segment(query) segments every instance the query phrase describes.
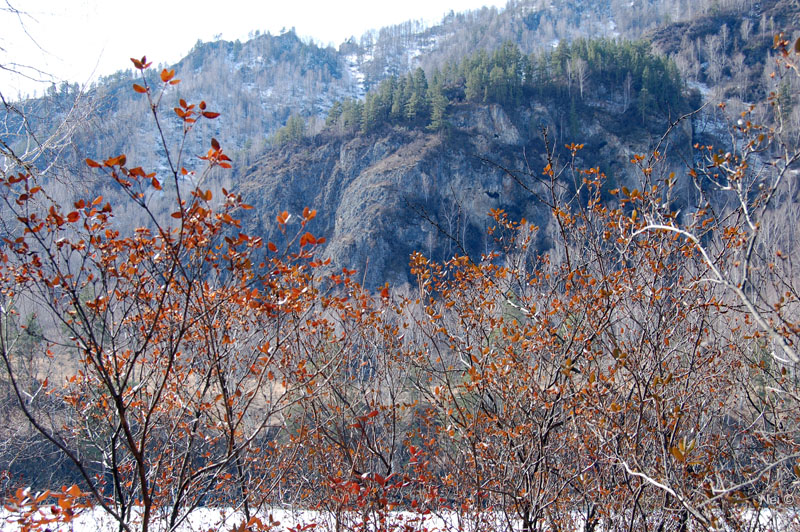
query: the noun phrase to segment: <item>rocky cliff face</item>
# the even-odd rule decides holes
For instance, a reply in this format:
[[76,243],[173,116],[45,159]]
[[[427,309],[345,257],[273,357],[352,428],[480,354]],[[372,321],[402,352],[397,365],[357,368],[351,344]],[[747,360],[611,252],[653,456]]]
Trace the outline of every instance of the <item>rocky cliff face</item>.
[[[389,127],[368,136],[323,134],[310,141],[269,152],[246,171],[237,188],[254,207],[245,221],[252,232],[263,234],[279,244],[284,237],[276,230],[275,215],[284,210],[297,214],[306,206],[318,210],[317,219],[307,228],[316,236],[328,239],[322,255],[332,258],[332,267],[357,269],[368,287],[388,282],[399,285],[410,280],[408,258],[413,251],[419,251],[436,260],[444,260],[465,249],[475,260],[494,246],[486,230],[491,224],[490,209],[504,209],[513,216],[524,217],[540,226],[538,248],[547,250],[550,212],[510,176],[508,170],[533,188],[546,162],[546,147],[541,128],[548,128],[548,139],[563,165],[569,161],[563,143],[574,141],[586,143],[577,163],[585,168],[598,166],[608,174],[609,188],[630,181],[634,168],[628,163],[633,153],[647,153],[656,134],[630,125],[628,120],[601,110],[584,109],[579,124],[580,138],[570,139],[560,125],[564,120],[555,107],[537,104],[511,111],[495,106],[460,105],[451,111],[449,129],[440,133]],[[688,148],[691,142],[690,129],[676,130],[672,143]],[[686,151],[674,150],[675,161]]]

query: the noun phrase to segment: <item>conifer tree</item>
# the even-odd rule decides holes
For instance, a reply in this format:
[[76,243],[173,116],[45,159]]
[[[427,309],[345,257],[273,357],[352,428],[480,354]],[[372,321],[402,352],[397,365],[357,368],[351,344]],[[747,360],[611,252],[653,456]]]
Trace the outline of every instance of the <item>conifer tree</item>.
[[437,72],[430,85],[428,91],[428,99],[430,102],[430,123],[427,128],[434,131],[442,129],[445,124],[445,115],[448,103],[447,97],[444,95],[441,82],[441,77]]

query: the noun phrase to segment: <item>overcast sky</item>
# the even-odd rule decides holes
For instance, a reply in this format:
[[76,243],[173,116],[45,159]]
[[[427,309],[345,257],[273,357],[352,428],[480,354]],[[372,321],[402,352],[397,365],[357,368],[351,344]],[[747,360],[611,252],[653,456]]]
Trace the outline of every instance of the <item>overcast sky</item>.
[[[505,0],[197,0],[191,2],[168,0],[0,0],[0,66],[7,68],[18,64],[17,70],[23,70],[38,79],[66,80],[83,84],[96,78],[131,66],[129,57],[145,55],[155,62],[173,63],[185,55],[199,39],[210,41],[219,35],[226,40],[247,39],[250,32],[257,30],[276,33],[295,27],[299,36],[313,38],[317,43],[338,45],[352,34],[358,37],[368,30],[409,20],[421,20],[434,24],[451,10],[457,12],[480,8],[485,5],[504,6]],[[18,94],[41,93],[50,83],[37,83],[0,72],[0,89],[4,96],[14,99]],[[37,74],[22,67],[34,67],[51,77]],[[9,7],[26,12],[19,17]]]

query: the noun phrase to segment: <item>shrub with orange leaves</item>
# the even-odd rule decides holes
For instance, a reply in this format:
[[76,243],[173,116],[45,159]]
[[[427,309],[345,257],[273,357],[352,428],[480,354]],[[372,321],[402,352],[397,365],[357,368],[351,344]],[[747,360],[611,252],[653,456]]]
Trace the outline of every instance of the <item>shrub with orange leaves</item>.
[[[70,460],[83,481],[81,499],[101,507],[127,531],[137,518],[136,528],[147,532],[156,520],[171,529],[180,525],[199,504],[237,506],[248,521],[281,484],[275,473],[296,463],[295,432],[285,421],[287,411],[302,398],[315,372],[285,346],[316,300],[313,249],[322,242],[304,228],[316,212],[305,209],[296,236],[288,239],[283,252],[242,231],[236,212],[249,208],[238,195],[222,189],[223,198],[215,198],[209,189],[199,188],[213,167],[230,168],[230,160],[216,139],[202,159],[208,163],[204,174],[192,177],[183,165],[181,150],[171,150],[161,126],[160,103],[177,82],[173,71],[161,72],[161,86],[151,86],[144,74],[133,89],[147,98],[167,157],[169,172],[163,176],[131,165],[125,154],[98,161],[86,159],[87,166],[115,184],[141,213],[143,227],[123,227],[114,221],[114,208],[100,196],[80,199],[71,206],[57,204],[48,192],[49,182],[20,160],[15,172],[3,171],[0,199],[16,221],[5,238],[0,264],[0,285],[7,310],[10,302],[27,301],[55,323],[45,340],[48,357],[71,369],[60,379],[46,377],[43,364],[32,383],[17,379],[10,350],[2,352],[14,394],[28,422]],[[217,118],[204,102],[194,105],[181,100],[174,110],[187,136],[197,121]],[[148,188],[172,196],[173,212],[163,221],[150,209],[145,192]],[[151,64],[144,58],[132,62],[143,73]],[[189,176],[197,186],[186,195],[184,184]],[[279,222],[286,226],[288,213]]]
[[[543,229],[493,210],[495,249],[481,258],[456,256],[439,264],[416,252],[410,259],[417,286],[404,292],[384,286],[374,295],[353,281],[353,270],[319,273],[331,263],[313,254],[324,241],[309,230],[316,210],[275,215],[285,242],[267,242],[246,233],[236,215],[248,207],[237,194],[223,190],[221,199],[200,186],[211,174],[191,175],[162,134],[160,103],[177,79],[165,69],[156,88],[143,77],[132,89],[147,98],[171,169],[166,177],[129,165],[125,154],[86,164],[120,189],[148,221],[142,228],[119,227],[111,204],[96,196],[77,200],[69,209],[53,201],[46,181],[21,160],[0,179],[0,200],[12,215],[0,254],[0,290],[4,296],[0,349],[12,392],[29,424],[69,459],[83,480],[81,486],[31,497],[22,489],[6,498],[14,521],[33,530],[61,522],[89,503],[103,508],[123,530],[180,527],[200,505],[240,509],[243,517],[232,530],[276,528],[268,509],[279,504],[317,512],[319,522],[337,530],[408,530],[423,526],[415,517],[435,514],[452,530],[797,530],[797,488],[800,477],[800,400],[797,345],[800,340],[800,277],[792,260],[799,243],[775,229],[794,201],[793,179],[800,149],[779,126],[756,125],[747,111],[731,127],[732,145],[723,150],[698,145],[700,157],[680,176],[665,168],[661,146],[630,161],[639,168],[639,183],[611,189],[600,169],[577,167],[581,144],[567,145],[573,159],[561,165],[550,152],[540,176],[512,176],[550,211],[550,226]],[[42,310],[58,325],[45,336],[45,353],[28,380],[19,379],[14,351],[8,348],[11,303],[24,302]],[[180,102],[173,108],[186,136],[197,122],[217,117],[204,103]],[[171,195],[172,215],[163,220],[150,210],[144,189]],[[204,159],[210,168],[231,166],[218,140],[212,139]],[[676,195],[691,185],[698,201],[690,212],[678,212]],[[792,69],[800,49],[778,38],[779,58]],[[50,360],[67,361],[71,369],[59,379],[45,373]],[[553,247],[541,253],[532,246],[538,231],[547,231]],[[142,72],[151,65],[143,58],[132,62]],[[55,500],[56,515],[40,513]]]

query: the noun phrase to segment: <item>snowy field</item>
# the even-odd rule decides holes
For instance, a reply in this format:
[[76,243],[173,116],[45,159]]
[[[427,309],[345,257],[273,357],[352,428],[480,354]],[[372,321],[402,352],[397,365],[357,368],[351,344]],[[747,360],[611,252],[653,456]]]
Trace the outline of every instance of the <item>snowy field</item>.
[[[310,511],[273,510],[270,514],[257,516],[268,529],[277,532],[311,530],[320,531],[337,530],[331,515]],[[42,524],[33,530],[56,532],[110,532],[118,530],[118,524],[103,511],[99,509],[86,510],[76,517],[72,522],[58,526],[49,521],[52,517],[48,509],[42,511],[36,520]],[[193,511],[189,517],[175,532],[222,532],[237,529],[244,520],[242,513],[230,510],[208,509],[203,508]],[[390,516],[391,522],[379,528],[401,530],[408,532],[422,531],[433,532],[463,529],[470,530],[475,525],[459,527],[458,519],[451,520],[429,515],[425,516],[406,512],[393,512]],[[17,515],[4,508],[0,513],[0,529],[4,532],[18,532],[22,529],[17,522]],[[361,517],[353,515],[346,524],[345,529],[361,529]],[[150,529],[156,532],[165,532],[166,526],[155,526]],[[139,529],[134,525],[133,530]]]
[[[477,530],[507,530],[508,523],[497,514],[485,513],[478,519],[473,514],[469,520],[461,520],[455,513],[448,516],[422,515],[409,512],[390,512],[386,523],[369,522],[365,527],[360,515],[352,514],[345,517],[337,528],[331,515],[312,511],[296,511],[276,509],[270,513],[258,515],[262,527],[249,530],[268,530],[276,532],[298,532],[309,530],[324,532],[339,530],[393,530],[405,532],[469,532]],[[232,532],[240,530],[244,519],[242,513],[231,510],[209,509],[197,509],[173,532]],[[118,532],[118,525],[101,509],[86,510],[71,522],[57,526],[49,521],[52,517],[48,509],[39,515],[40,526],[31,528],[35,532]],[[746,529],[756,531],[800,531],[800,509],[796,508],[777,515],[765,510],[757,516],[748,511],[750,525]],[[16,521],[16,515],[5,508],[0,511],[0,532],[19,532],[23,529]],[[584,523],[582,517],[575,515],[574,530],[583,530]],[[166,527],[156,525],[150,528],[155,532],[167,532]],[[596,530],[602,531],[607,529],[601,524]],[[131,530],[139,530],[135,523]],[[609,529],[618,529],[612,525]]]

